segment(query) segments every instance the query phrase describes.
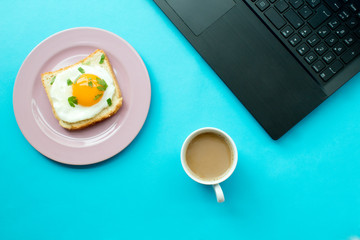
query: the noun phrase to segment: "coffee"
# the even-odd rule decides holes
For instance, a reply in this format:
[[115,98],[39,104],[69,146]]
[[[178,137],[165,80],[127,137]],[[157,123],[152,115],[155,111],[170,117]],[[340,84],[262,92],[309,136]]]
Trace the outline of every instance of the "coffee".
[[203,133],[199,135],[192,139],[188,146],[186,153],[186,162],[191,171],[200,178],[204,180],[210,181],[218,179],[222,177],[232,165],[233,158],[231,149],[228,143],[225,138],[219,135],[214,133],[209,132],[207,133]]

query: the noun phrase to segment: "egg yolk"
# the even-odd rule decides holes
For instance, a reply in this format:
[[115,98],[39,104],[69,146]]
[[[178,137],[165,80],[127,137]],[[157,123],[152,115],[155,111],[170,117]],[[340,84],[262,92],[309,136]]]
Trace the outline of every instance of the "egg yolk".
[[78,104],[84,106],[91,106],[99,102],[101,99],[103,95],[104,91],[101,91],[97,88],[101,86],[96,79],[100,79],[95,75],[91,74],[83,74],[73,83],[72,87],[73,95],[74,96],[78,99]]

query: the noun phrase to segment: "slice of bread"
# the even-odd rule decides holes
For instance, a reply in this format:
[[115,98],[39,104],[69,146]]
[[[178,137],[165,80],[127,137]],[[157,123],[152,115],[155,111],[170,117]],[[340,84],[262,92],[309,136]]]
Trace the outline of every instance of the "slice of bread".
[[[55,117],[59,120],[59,124],[64,128],[71,130],[76,130],[84,128],[92,125],[105,119],[110,117],[116,113],[120,109],[122,105],[122,97],[120,89],[117,81],[108,58],[103,50],[97,50],[84,59],[72,65],[58,70],[53,72],[47,72],[42,74],[41,77],[42,83],[48,96]],[[61,120],[57,115],[53,106],[52,100],[50,96],[51,82],[54,76],[56,76],[60,73],[73,66],[79,67],[83,64],[88,65],[97,65],[105,69],[111,76],[115,87],[115,91],[112,100],[112,105],[105,108],[100,112],[92,118],[72,123]],[[102,54],[104,54],[105,58],[102,64],[99,64]]]

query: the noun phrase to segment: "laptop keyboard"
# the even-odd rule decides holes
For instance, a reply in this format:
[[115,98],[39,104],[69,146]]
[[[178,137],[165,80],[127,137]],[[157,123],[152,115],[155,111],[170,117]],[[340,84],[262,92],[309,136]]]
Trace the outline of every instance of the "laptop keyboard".
[[258,13],[261,18],[265,19],[275,33],[292,52],[299,59],[318,81],[324,84],[329,81],[349,63],[357,57],[360,53],[360,0],[247,0],[248,4]]

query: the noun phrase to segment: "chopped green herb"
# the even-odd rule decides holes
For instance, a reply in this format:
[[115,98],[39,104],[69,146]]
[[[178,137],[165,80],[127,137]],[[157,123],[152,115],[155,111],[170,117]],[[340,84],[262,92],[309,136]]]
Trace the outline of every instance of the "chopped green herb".
[[102,79],[98,78],[96,78],[97,81],[99,85],[100,85],[102,86],[98,86],[97,89],[101,91],[105,91],[106,90],[108,86],[106,82]]
[[83,75],[85,73],[84,69],[80,67],[78,68],[79,72],[81,72]]
[[101,56],[100,62],[99,60],[99,64],[102,64],[104,62],[105,56],[103,53]]
[[102,96],[104,94],[99,94],[95,96],[94,100],[96,100]]
[[88,83],[88,86],[93,87],[93,84],[90,80]]
[[77,106],[78,102],[78,101],[76,97],[74,96],[72,96],[68,98],[69,105],[72,107],[75,107],[75,103]]
[[109,97],[107,100],[108,106],[111,106],[112,105],[112,101]]
[[69,86],[73,84],[73,83],[69,78],[67,81],[67,85]]
[[74,80],[74,84],[76,84],[78,79],[82,76],[80,75]]
[[56,76],[54,76],[51,81],[50,84],[50,85],[54,85],[53,84],[55,80]]

